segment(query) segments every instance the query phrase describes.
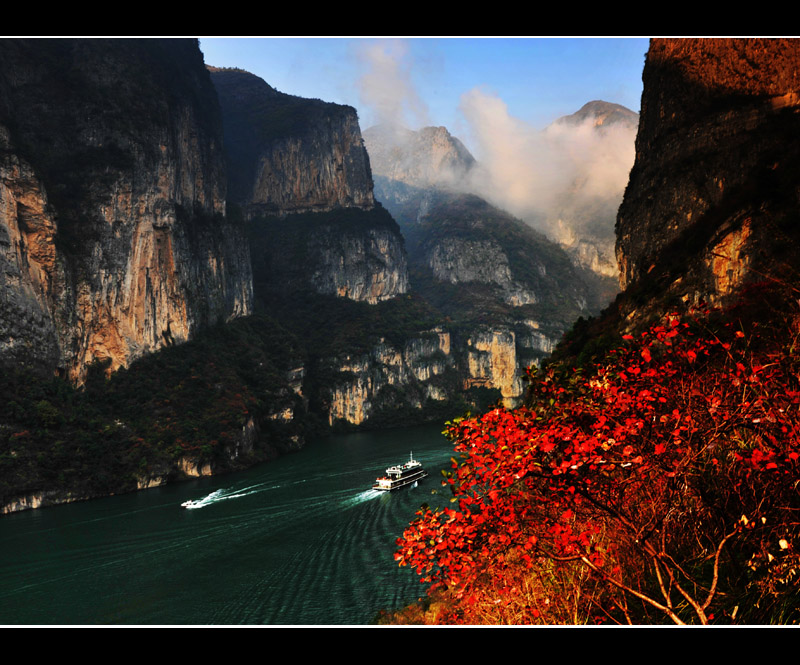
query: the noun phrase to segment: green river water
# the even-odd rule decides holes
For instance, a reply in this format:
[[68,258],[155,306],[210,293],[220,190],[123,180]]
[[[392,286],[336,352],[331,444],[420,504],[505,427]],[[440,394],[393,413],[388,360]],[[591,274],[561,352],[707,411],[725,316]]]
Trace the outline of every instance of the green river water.
[[[398,567],[393,559],[394,543],[422,503],[447,504],[447,495],[430,493],[441,488],[439,470],[449,467],[453,447],[441,434],[441,425],[337,436],[309,443],[302,451],[236,474],[201,479],[133,493],[0,517],[0,624],[249,625],[361,625],[370,623],[381,609],[399,608],[425,593],[414,571]],[[411,451],[431,475],[414,486],[385,494],[370,489],[372,482],[389,465],[406,461]],[[203,507],[187,511],[179,506],[188,499],[203,500]]]

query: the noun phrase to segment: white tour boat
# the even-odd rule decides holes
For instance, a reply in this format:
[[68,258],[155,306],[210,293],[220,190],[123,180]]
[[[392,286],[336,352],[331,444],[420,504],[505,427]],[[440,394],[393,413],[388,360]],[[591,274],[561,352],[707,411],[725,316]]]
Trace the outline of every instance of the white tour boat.
[[418,480],[427,477],[427,473],[419,462],[413,459],[413,452],[408,462],[401,465],[395,465],[386,469],[386,476],[382,477],[376,479],[373,489],[383,491],[391,491],[412,484]]

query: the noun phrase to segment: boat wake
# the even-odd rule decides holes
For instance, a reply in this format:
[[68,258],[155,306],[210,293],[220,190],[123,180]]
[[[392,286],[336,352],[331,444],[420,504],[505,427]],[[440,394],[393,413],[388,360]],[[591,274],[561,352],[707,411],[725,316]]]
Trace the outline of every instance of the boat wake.
[[198,500],[190,500],[182,503],[181,506],[187,509],[199,509],[218,502],[247,496],[263,490],[258,489],[264,483],[240,489],[225,488],[217,490]]
[[359,493],[359,494],[344,501],[342,505],[346,507],[351,507],[379,497],[383,495],[383,492],[371,489]]

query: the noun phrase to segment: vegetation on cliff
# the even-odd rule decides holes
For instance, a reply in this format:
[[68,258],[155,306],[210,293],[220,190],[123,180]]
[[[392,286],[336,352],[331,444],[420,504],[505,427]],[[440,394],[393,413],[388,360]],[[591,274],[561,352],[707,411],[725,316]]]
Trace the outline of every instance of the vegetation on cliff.
[[[292,449],[313,425],[313,420],[286,422],[273,416],[285,407],[303,412],[303,400],[287,388],[287,376],[302,359],[295,340],[287,330],[266,317],[248,317],[211,329],[193,341],[172,347],[144,358],[106,378],[103,365],[93,366],[82,390],[64,380],[19,369],[0,373],[0,399],[4,405],[0,434],[0,496],[5,504],[24,496],[46,492],[83,498],[134,490],[142,483],[183,477],[182,460],[221,471],[275,456],[281,450]],[[259,429],[258,441],[248,440],[242,430],[250,426]]]
[[412,287],[454,321],[504,323],[531,318],[546,322],[561,334],[581,315],[598,312],[616,293],[612,283],[574,265],[564,250],[528,225],[474,195],[408,189],[406,203],[393,205],[392,209],[406,241]]
[[400,623],[673,623],[677,624],[790,623],[800,622],[800,571],[797,480],[800,469],[800,338],[795,288],[780,293],[762,283],[733,308],[666,317],[660,324],[626,339],[590,369],[555,363],[533,378],[528,405],[516,410],[495,409],[479,417],[454,421],[447,426],[458,456],[442,484],[453,496],[440,508],[424,506],[398,543],[397,561],[413,567],[431,586],[427,602],[382,620]]

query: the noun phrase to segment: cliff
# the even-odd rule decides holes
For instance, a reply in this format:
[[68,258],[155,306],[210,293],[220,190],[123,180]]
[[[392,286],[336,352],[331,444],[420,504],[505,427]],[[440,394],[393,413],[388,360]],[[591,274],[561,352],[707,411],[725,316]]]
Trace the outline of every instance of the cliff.
[[251,223],[250,238],[256,294],[265,299],[291,299],[307,291],[373,304],[395,298],[408,290],[408,269],[404,243],[396,223],[382,207],[366,211],[356,208],[343,208],[324,213],[295,214],[284,217],[258,217]]
[[634,165],[617,220],[617,253],[623,285],[636,300],[629,308],[657,301],[696,303],[702,300],[720,301],[740,291],[750,281],[776,278],[794,280],[798,244],[796,214],[800,185],[800,157],[792,147],[800,130],[800,83],[797,78],[800,50],[796,39],[661,39],[652,41],[643,73],[644,89]]
[[356,112],[352,107],[289,95],[276,90],[257,76],[241,70],[209,67],[222,109],[229,168],[229,199],[242,207],[247,217],[330,210],[341,207],[374,208],[373,187],[368,156],[364,148]]
[[251,249],[258,274],[257,283],[274,292],[302,288],[372,304],[404,294],[408,287],[407,263],[402,237],[394,221],[375,203],[369,159],[363,143],[354,108],[280,93],[256,76],[241,70],[209,68],[223,112],[228,167],[229,197],[249,222]]
[[364,353],[347,353],[325,360],[331,379],[323,394],[331,426],[340,421],[353,425],[398,424],[405,418],[414,421],[413,412],[446,419],[469,408],[481,410],[500,400],[510,408],[517,405],[524,390],[524,369],[536,365],[552,351],[555,341],[541,330],[538,321],[528,320],[510,324],[471,325],[452,333],[445,325],[411,334],[401,343],[382,338]]
[[105,360],[113,370],[163,346],[187,340],[201,327],[248,313],[251,307],[251,268],[242,226],[225,217],[225,177],[221,120],[215,94],[196,42],[189,40],[0,40],[0,277],[0,363],[9,364],[32,363],[82,382],[89,364]]

